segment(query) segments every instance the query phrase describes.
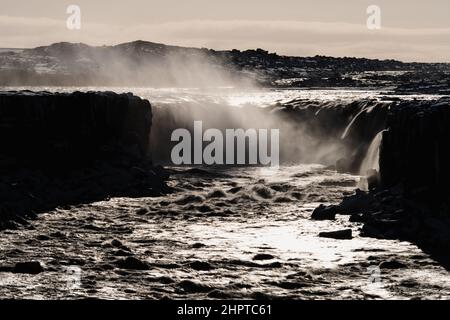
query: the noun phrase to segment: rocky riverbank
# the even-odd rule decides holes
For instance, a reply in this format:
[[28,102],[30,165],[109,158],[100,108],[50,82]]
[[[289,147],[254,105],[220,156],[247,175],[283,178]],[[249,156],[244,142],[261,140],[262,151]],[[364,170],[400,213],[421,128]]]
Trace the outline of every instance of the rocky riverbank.
[[350,221],[362,224],[361,235],[384,239],[398,239],[410,241],[433,254],[446,268],[450,267],[450,203],[448,181],[450,174],[448,166],[450,156],[447,145],[450,137],[450,101],[447,97],[437,101],[401,103],[391,110],[388,116],[386,128],[381,141],[379,162],[380,168],[378,184],[374,184],[369,192],[358,191],[353,195],[346,197],[338,206],[318,207],[311,218],[320,220],[325,219],[334,219],[337,214],[351,215]]
[[16,223],[27,224],[26,219],[59,206],[76,205],[115,196],[139,196],[158,195],[169,190],[164,181],[167,176],[163,169],[152,167],[150,159],[151,150],[149,140],[152,121],[152,112],[150,103],[130,94],[117,94],[110,92],[76,92],[70,94],[22,91],[0,92],[0,169],[2,176],[0,184],[0,228],[14,228]]

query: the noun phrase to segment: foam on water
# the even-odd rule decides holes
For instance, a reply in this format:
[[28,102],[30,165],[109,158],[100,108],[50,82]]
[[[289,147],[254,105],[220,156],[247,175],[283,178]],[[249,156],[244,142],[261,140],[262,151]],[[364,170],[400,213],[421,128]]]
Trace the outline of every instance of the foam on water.
[[[177,190],[176,194],[155,198],[130,199],[123,198],[57,210],[40,216],[29,229],[24,227],[3,233],[0,238],[0,265],[7,265],[19,261],[39,260],[47,271],[36,276],[0,273],[0,279],[5,285],[0,286],[0,295],[5,298],[72,298],[141,299],[170,297],[174,299],[279,297],[296,299],[415,298],[448,298],[450,294],[450,279],[447,272],[416,247],[408,243],[391,240],[378,240],[359,236],[360,225],[347,222],[349,217],[341,216],[335,221],[314,221],[310,219],[311,211],[319,205],[338,202],[343,193],[355,189],[357,177],[337,173],[320,166],[299,166],[279,167],[278,172],[256,168],[238,168],[215,170],[208,168],[192,170],[174,168],[170,184]],[[78,265],[82,271],[82,286],[76,289],[67,290],[65,269],[66,265]],[[370,269],[392,258],[404,264],[403,269],[380,269],[380,282],[372,285]],[[343,229],[352,228],[354,240],[336,240],[317,237],[320,232]],[[149,266],[149,270],[131,270],[117,267],[124,255],[138,258]],[[111,245],[113,239],[120,240],[121,248]],[[277,202],[281,196],[290,201]],[[136,214],[144,209],[144,214]],[[37,240],[45,236],[47,240]]]

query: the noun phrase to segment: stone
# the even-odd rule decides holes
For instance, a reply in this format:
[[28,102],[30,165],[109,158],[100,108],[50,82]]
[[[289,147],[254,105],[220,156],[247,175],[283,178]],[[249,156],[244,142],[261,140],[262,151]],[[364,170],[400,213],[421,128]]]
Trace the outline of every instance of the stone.
[[257,261],[256,260],[262,261],[260,260],[272,260],[276,258],[272,255],[268,254],[258,254],[254,256],[253,259],[253,260]]
[[326,238],[331,238],[341,240],[350,240],[353,238],[351,229],[344,229],[346,230],[342,230],[327,232],[323,232],[319,233],[319,237]]
[[22,262],[16,263],[16,264],[13,269],[13,273],[33,274],[35,275],[41,273],[45,271],[44,269],[38,261],[33,261],[29,262]]
[[[149,102],[131,94],[118,94],[111,92],[85,92],[63,93],[20,91],[0,92],[0,158],[2,174],[0,185],[0,228],[17,228],[19,224],[27,224],[27,220],[42,212],[48,212],[56,208],[69,210],[82,204],[123,196],[138,197],[161,195],[172,191],[165,182],[169,173],[162,168],[152,166],[149,160],[151,146],[149,139],[152,122],[152,108]],[[48,240],[41,236],[41,241]],[[1,159],[11,159],[6,162]]]
[[335,206],[326,206],[322,204],[319,207],[314,210],[311,216],[311,219],[316,220],[335,220],[335,219],[337,212],[337,207]]
[[355,194],[349,197],[345,197],[342,201],[338,206],[339,213],[341,214],[350,215],[356,213],[360,213],[371,209],[371,204],[372,196],[360,190],[356,190]]
[[194,243],[192,246],[193,249],[198,249],[206,247],[206,245],[202,243]]

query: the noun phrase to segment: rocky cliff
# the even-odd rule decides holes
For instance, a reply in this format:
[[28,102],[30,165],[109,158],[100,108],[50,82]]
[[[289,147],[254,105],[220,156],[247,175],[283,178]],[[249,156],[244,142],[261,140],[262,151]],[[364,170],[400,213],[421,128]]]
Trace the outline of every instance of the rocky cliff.
[[390,187],[400,183],[409,191],[423,191],[428,190],[434,193],[446,193],[449,188],[448,182],[450,178],[450,151],[449,147],[450,135],[450,98],[443,98],[437,101],[427,101],[412,103],[403,103],[393,109],[388,118],[387,125],[388,130],[384,131],[380,154],[380,169],[381,181],[385,187]]
[[2,168],[5,168],[5,162],[22,164],[54,167],[55,165],[63,167],[82,165],[86,163],[120,153],[127,153],[131,156],[142,159],[149,155],[149,140],[152,118],[152,112],[150,103],[130,94],[117,94],[110,92],[65,93],[55,94],[44,92],[0,92],[0,153],[2,157]]
[[361,235],[370,237],[407,240],[414,243],[433,254],[446,268],[450,270],[450,258],[448,254],[450,249],[450,202],[448,181],[450,177],[448,142],[450,138],[450,98],[443,98],[433,101],[416,101],[402,102],[391,109],[387,117],[386,128],[383,132],[380,147],[379,167],[380,183],[368,192],[357,191],[354,195],[344,198],[340,205],[317,208],[312,217],[324,217],[331,219],[337,214],[350,215],[350,222],[362,223]]
[[116,94],[111,92],[65,93],[31,92],[27,91],[15,92],[0,92],[0,170],[2,177],[0,184],[0,227],[14,227],[14,221],[26,224],[26,217],[31,217],[43,210],[49,210],[62,205],[74,205],[84,202],[100,200],[113,196],[147,196],[169,191],[164,181],[165,173],[161,168],[151,167],[149,138],[152,122],[152,111],[150,103],[130,94]]

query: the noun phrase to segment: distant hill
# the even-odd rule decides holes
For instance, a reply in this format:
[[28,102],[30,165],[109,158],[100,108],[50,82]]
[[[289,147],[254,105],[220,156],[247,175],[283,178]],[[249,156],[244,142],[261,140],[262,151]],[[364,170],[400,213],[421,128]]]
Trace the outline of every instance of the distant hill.
[[346,57],[338,58],[321,56],[309,57],[297,57],[283,56],[260,49],[243,51],[235,50],[219,51],[203,48],[190,48],[143,41],[135,41],[112,46],[91,46],[80,43],[56,43],[51,45],[17,51],[11,50],[0,51],[0,85],[83,85],[160,86],[204,86],[255,85],[285,87],[344,87],[362,87],[394,85],[398,86],[421,75],[416,81],[423,80],[423,75],[449,74],[450,64],[403,63],[395,60],[382,60]]

